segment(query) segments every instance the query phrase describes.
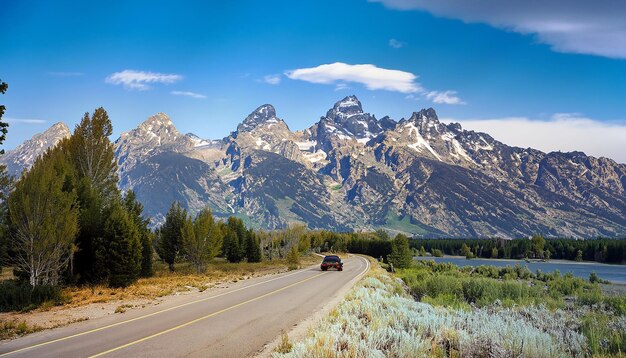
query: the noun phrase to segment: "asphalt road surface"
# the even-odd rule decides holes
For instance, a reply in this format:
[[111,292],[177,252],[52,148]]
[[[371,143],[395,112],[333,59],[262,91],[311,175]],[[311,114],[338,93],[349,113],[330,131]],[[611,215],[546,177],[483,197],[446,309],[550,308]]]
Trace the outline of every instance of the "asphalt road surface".
[[224,289],[208,291],[172,302],[143,309],[133,310],[121,315],[114,315],[74,324],[66,327],[40,332],[21,338],[0,343],[0,357],[201,357],[242,357],[254,355],[283,331],[288,331],[295,325],[315,313],[348,285],[354,283],[354,279],[367,271],[369,264],[365,258],[352,256],[344,260],[344,271],[321,271],[318,266],[277,275],[240,281]]

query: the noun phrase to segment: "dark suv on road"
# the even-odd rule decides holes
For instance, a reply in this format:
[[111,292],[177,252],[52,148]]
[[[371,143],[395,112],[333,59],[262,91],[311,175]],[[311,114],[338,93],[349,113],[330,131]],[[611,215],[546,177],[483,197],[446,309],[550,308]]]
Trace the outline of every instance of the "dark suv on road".
[[330,268],[335,268],[339,271],[343,271],[343,264],[341,260],[338,256],[334,255],[327,255],[329,256],[325,256],[321,264],[321,270],[326,271]]

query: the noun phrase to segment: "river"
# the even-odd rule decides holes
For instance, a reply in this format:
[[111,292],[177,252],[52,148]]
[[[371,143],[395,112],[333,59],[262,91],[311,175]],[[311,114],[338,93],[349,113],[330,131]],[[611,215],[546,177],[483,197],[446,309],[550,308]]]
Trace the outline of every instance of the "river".
[[521,260],[493,259],[467,259],[463,257],[453,257],[447,256],[445,257],[415,257],[416,260],[433,260],[436,262],[446,262],[461,266],[479,266],[483,265],[503,267],[506,266],[513,266],[517,264],[528,267],[532,271],[540,270],[545,273],[553,272],[559,270],[561,274],[571,273],[575,276],[588,279],[591,272],[595,272],[599,278],[621,284],[626,284],[626,265],[615,265],[592,262],[576,262],[559,260],[555,260],[547,262],[528,262]]

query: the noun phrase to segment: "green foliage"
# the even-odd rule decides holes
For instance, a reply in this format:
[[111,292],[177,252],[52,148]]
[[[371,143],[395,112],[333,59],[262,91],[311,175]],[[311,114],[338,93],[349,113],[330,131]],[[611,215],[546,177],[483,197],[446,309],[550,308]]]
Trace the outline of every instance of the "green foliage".
[[520,265],[501,267],[488,266],[468,267],[461,268],[450,263],[437,263],[430,261],[419,261],[413,268],[399,271],[398,275],[403,279],[415,297],[421,300],[426,299],[428,303],[443,305],[458,308],[468,304],[484,307],[498,302],[506,306],[519,305],[525,306],[543,304],[554,308],[563,306],[565,297],[574,297],[578,305],[589,307],[600,305],[613,312],[621,314],[622,306],[626,312],[626,297],[610,297],[602,295],[598,286],[587,282],[570,274],[562,275],[558,273],[546,274],[539,272],[535,274]]
[[247,235],[246,252],[247,262],[261,262],[262,257],[259,239],[253,230],[249,230]]
[[225,256],[229,262],[239,262],[245,259],[247,247],[246,247],[248,231],[246,229],[242,220],[235,217],[229,217],[226,227],[226,235],[224,236],[223,251]]
[[443,251],[442,251],[438,249],[431,249],[431,252],[434,257],[443,257],[444,255]]
[[576,256],[574,260],[579,262],[583,261],[583,254],[582,250],[578,250]]
[[533,253],[535,258],[536,257],[542,258],[544,253],[544,249],[546,241],[545,240],[542,235],[534,235],[531,239]]
[[9,196],[8,201],[10,227],[9,246],[11,253],[11,263],[22,275],[27,277],[31,286],[46,284],[57,284],[73,253],[73,242],[78,229],[78,210],[73,182],[72,168],[62,151],[57,148],[49,150],[36,160],[31,169],[22,176]]
[[299,260],[299,254],[297,249],[296,246],[292,246],[287,257],[287,261],[289,270],[294,270],[298,269],[300,261]]
[[495,258],[494,259],[498,258],[498,253],[499,253],[497,248],[495,247],[493,247],[491,253],[491,258]]
[[27,310],[40,305],[45,302],[51,302],[56,305],[65,301],[58,286],[46,285],[39,285],[34,287],[26,282],[21,282],[11,280],[0,282],[0,312]]
[[615,354],[622,355],[626,349],[626,330],[614,329],[610,317],[601,313],[591,312],[584,316],[582,320],[582,332],[588,341],[589,348],[593,356],[605,356]]
[[127,192],[124,198],[124,206],[138,231],[140,237],[142,258],[140,276],[143,277],[150,277],[153,273],[152,263],[153,253],[152,240],[153,242],[153,235],[150,229],[148,228],[149,220],[142,217],[143,207],[141,203],[137,201],[135,193],[132,191]]
[[6,166],[0,164],[0,267],[3,263],[8,262],[7,249],[8,251],[8,202],[7,200],[13,184],[11,177],[7,174]]
[[605,239],[601,238],[584,240],[551,238],[545,239],[538,235],[530,239],[525,238],[509,240],[495,238],[491,239],[414,239],[410,240],[411,247],[416,248],[423,246],[427,251],[432,252],[436,249],[447,255],[458,255],[463,244],[467,245],[476,257],[485,258],[492,258],[497,250],[497,258],[510,259],[521,259],[527,257],[533,257],[547,259],[557,259],[583,261],[594,261],[612,263],[626,263],[626,239]]
[[160,258],[168,264],[171,271],[174,271],[174,264],[182,248],[182,239],[181,235],[183,226],[185,222],[187,214],[185,210],[181,208],[180,204],[177,202],[172,204],[166,216],[165,222],[158,232],[155,248]]
[[215,223],[212,215],[210,209],[204,209],[197,215],[195,219],[188,217],[185,221],[181,230],[183,247],[187,257],[195,267],[198,273],[206,271],[206,264],[219,253],[222,245],[222,236],[219,226]]
[[387,258],[389,263],[393,264],[394,268],[407,268],[411,266],[413,259],[412,253],[410,249],[408,239],[405,235],[399,234],[392,240],[392,247],[391,254]]
[[104,226],[103,238],[99,242],[96,252],[97,261],[99,261],[99,266],[105,268],[102,273],[106,273],[108,284],[113,287],[124,287],[129,285],[137,279],[141,271],[141,262],[142,260],[140,235],[135,224],[121,203],[115,202],[108,211]]
[[82,119],[75,129],[69,140],[63,143],[63,147],[66,149],[75,168],[78,180],[87,178],[95,189],[105,198],[110,199],[119,196],[117,185],[117,165],[115,159],[113,143],[108,139],[113,130],[112,125],[107,112],[101,107],[96,109],[90,118],[89,113],[85,113]]

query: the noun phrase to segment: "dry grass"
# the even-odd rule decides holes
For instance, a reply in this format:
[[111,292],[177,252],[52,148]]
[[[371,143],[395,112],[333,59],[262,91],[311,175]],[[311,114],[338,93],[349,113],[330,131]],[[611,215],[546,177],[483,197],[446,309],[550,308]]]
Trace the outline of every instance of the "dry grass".
[[0,281],[9,280],[14,279],[15,277],[13,273],[13,268],[11,267],[0,267]]
[[[110,288],[104,285],[92,286],[70,287],[64,289],[63,294],[69,298],[66,306],[73,307],[81,306],[93,303],[103,303],[115,300],[144,299],[152,299],[182,292],[193,290],[203,291],[207,289],[224,283],[235,282],[253,277],[258,277],[287,271],[288,263],[284,260],[265,261],[260,263],[229,263],[222,259],[216,259],[208,265],[205,273],[201,274],[196,273],[192,266],[187,263],[177,264],[174,272],[170,272],[164,264],[155,262],[155,276],[148,278],[143,278],[126,288]],[[318,263],[321,259],[313,254],[300,257],[300,266],[303,267]]]

